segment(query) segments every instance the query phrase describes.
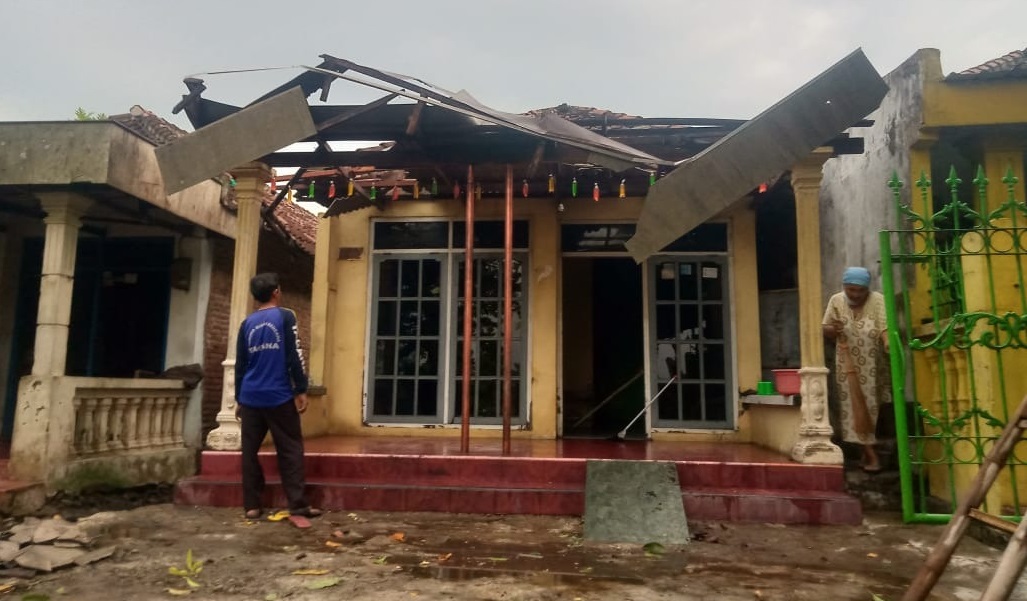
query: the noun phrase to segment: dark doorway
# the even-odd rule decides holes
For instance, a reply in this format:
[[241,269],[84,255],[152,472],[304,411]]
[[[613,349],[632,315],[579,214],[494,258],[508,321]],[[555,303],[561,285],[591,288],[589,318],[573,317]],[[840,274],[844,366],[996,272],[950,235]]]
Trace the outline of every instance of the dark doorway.
[[[173,238],[93,238],[81,237],[78,242],[65,374],[72,376],[103,377],[132,377],[139,371],[158,373],[163,370],[170,298],[170,266],[174,253]],[[12,343],[8,380],[5,384],[3,419],[0,428],[0,445],[11,440],[19,380],[32,372],[43,252],[43,239],[31,238],[24,241]]]
[[[583,437],[606,438],[614,435],[625,427],[644,405],[645,385],[642,376],[644,361],[642,269],[629,258],[575,258],[564,260],[563,305],[563,349],[564,437]],[[629,436],[645,438],[645,421],[641,419],[630,429]]]

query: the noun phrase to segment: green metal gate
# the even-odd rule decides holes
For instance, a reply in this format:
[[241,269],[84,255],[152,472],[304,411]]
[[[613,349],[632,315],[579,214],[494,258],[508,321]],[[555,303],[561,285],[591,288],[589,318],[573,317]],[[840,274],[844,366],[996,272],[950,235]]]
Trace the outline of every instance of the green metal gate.
[[[884,295],[886,299],[903,513],[905,521],[947,521],[1008,419],[1009,413],[1027,392],[1027,291],[1024,286],[1027,254],[1027,205],[1015,196],[1016,179],[1010,169],[1002,180],[1006,190],[1005,201],[998,206],[988,207],[988,181],[981,168],[972,182],[977,197],[966,203],[959,198],[960,180],[952,167],[947,183],[947,199],[933,199],[930,180],[922,173],[909,205],[901,200],[902,183],[895,174],[890,182],[897,209],[897,229],[880,232]],[[1007,461],[982,510],[1014,520],[1027,506],[1027,440],[1021,440]]]

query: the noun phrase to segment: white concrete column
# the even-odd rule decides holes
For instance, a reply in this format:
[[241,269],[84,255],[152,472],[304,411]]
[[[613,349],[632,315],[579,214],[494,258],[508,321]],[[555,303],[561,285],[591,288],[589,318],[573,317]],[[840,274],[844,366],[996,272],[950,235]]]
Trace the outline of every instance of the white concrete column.
[[209,448],[217,450],[239,450],[241,446],[240,427],[234,416],[236,404],[234,385],[235,377],[235,350],[238,328],[253,306],[249,289],[249,281],[256,273],[259,237],[261,226],[261,209],[264,190],[271,177],[271,170],[266,164],[254,162],[233,171],[236,180],[237,226],[235,241],[233,275],[231,295],[227,356],[223,364],[224,372],[221,408],[217,416],[218,426],[208,434],[207,443]]
[[843,456],[840,448],[831,442],[833,430],[830,424],[827,406],[828,376],[830,371],[825,367],[822,330],[823,304],[821,288],[821,263],[819,199],[823,164],[831,155],[830,149],[819,149],[792,168],[791,181],[795,197],[796,213],[801,368],[800,372],[801,418],[797,440],[792,450],[792,459],[804,463],[843,464]]
[[74,192],[61,191],[40,193],[39,198],[46,216],[44,220],[46,225],[36,334],[32,375],[62,376],[65,372],[78,235],[81,224],[80,219],[91,203],[91,199]]

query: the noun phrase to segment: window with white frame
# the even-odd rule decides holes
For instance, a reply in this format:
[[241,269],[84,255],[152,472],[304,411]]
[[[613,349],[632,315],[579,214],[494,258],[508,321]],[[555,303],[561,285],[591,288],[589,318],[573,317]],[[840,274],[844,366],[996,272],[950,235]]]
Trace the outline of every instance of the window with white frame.
[[[438,221],[378,221],[373,223],[372,258],[372,291],[367,392],[367,418],[369,422],[398,423],[453,423],[461,415],[464,290],[464,222]],[[471,409],[472,423],[488,424],[501,422],[504,311],[504,261],[503,257],[504,223],[496,221],[475,222],[474,285],[472,313],[472,382]],[[526,399],[525,374],[527,289],[525,275],[527,260],[528,222],[515,221],[514,234],[512,337],[512,414],[514,423],[524,423]]]

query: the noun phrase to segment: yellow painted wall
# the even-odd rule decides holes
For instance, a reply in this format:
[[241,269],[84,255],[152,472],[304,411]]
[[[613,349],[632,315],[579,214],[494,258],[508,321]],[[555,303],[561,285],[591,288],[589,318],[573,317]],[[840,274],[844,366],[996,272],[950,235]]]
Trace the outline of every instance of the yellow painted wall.
[[[314,311],[315,327],[323,314],[325,350],[323,360],[327,431],[334,434],[400,436],[459,436],[459,425],[435,426],[364,426],[363,419],[370,272],[368,248],[372,219],[399,219],[432,218],[463,220],[465,203],[454,200],[406,201],[387,204],[384,213],[371,208],[331,218],[331,228],[322,228],[317,243],[332,246],[316,266],[316,277],[328,279],[326,311]],[[576,222],[634,222],[643,204],[641,198],[605,199],[596,204],[590,199],[563,199],[564,210],[560,213],[552,199],[515,199],[515,219],[530,222],[529,325],[530,349],[530,430],[515,430],[513,436],[551,439],[557,436],[561,297],[562,259],[560,247],[560,224]],[[741,388],[755,388],[760,376],[760,361],[754,213],[746,206],[729,215],[732,253],[731,264],[735,332],[746,333],[743,343],[735,344],[737,381]],[[750,437],[748,415],[739,418],[739,431],[686,433],[666,432],[654,434],[656,440],[727,440],[746,443]],[[502,220],[503,199],[486,198],[477,203],[476,220]],[[472,428],[472,437],[493,438],[501,436],[499,427]],[[364,249],[357,258],[339,259],[339,247]]]
[[981,82],[956,84],[939,81],[925,83],[923,101],[923,118],[925,127],[941,127],[1027,123],[1027,81],[1012,81],[985,83]]
[[[1027,141],[1004,133],[1001,125],[1027,122],[1027,82],[974,83],[954,85],[937,80],[924,84],[924,130],[928,139],[936,137],[937,128],[946,127],[942,135],[958,136],[960,126],[984,126],[973,131],[976,146],[983,149],[983,167],[990,182],[987,194],[988,209],[993,210],[1008,199],[1008,190],[1001,180],[1010,168],[1019,181],[1014,187],[1014,195],[1020,202],[1024,200],[1024,151]],[[999,353],[976,345],[969,353],[952,349],[942,354],[932,351],[914,353],[917,400],[927,409],[940,415],[943,410],[941,400],[947,399],[950,415],[967,411],[974,396],[978,406],[1001,419],[1016,407],[1027,390],[1027,350],[1003,350]],[[1001,314],[1008,311],[1021,314],[1027,309],[1023,305],[1018,274],[1027,272],[1027,258],[993,255],[990,260],[982,255],[970,255],[963,258],[963,271],[967,310]],[[927,468],[932,495],[946,499],[966,491],[979,470],[974,464],[948,467],[944,451],[938,443],[930,442],[924,448],[925,460],[942,462]],[[988,512],[1021,512],[1022,508],[1013,508],[1015,497],[1027,502],[1027,474],[1018,474],[1015,492],[1007,470],[1003,470],[987,498]],[[916,289],[911,303],[914,323],[931,315],[929,280],[925,265],[917,266]],[[974,461],[977,453],[970,441],[977,435],[998,435],[999,431],[977,422],[983,430],[978,432],[972,420],[959,434],[968,438],[955,441],[951,452],[957,461]],[[930,143],[912,148],[910,182],[914,182],[924,170],[930,179]],[[971,233],[964,236],[963,251],[983,247],[979,234]],[[913,209],[920,213],[926,212],[917,190],[913,190]],[[920,335],[931,336],[935,330],[929,326],[920,328]],[[991,226],[1000,228],[1012,225],[1006,220],[996,220]],[[1004,243],[1000,234],[992,244],[1001,249]],[[980,324],[973,336],[978,336],[988,328]],[[963,198],[977,209],[977,199]],[[1011,239],[1004,246],[1011,249]]]

